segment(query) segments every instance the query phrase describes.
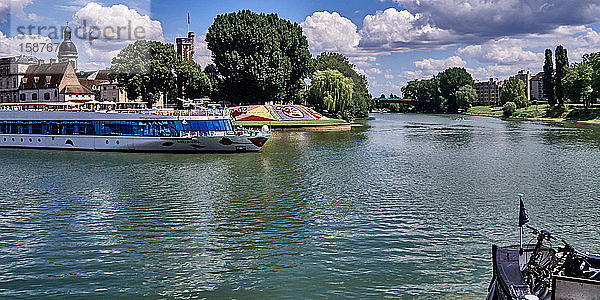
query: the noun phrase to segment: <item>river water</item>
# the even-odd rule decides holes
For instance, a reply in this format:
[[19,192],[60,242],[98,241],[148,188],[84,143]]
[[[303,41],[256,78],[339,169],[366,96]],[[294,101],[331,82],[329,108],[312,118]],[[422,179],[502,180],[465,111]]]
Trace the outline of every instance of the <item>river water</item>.
[[517,122],[490,118],[422,115],[378,114],[363,126],[344,133],[278,132],[260,153],[189,155],[12,150],[0,150],[0,297],[13,298],[117,297],[144,296],[151,298],[333,298],[484,299],[491,276],[491,244],[517,244],[518,193],[524,193],[532,225],[548,229],[583,251],[600,250],[600,188],[600,126]]

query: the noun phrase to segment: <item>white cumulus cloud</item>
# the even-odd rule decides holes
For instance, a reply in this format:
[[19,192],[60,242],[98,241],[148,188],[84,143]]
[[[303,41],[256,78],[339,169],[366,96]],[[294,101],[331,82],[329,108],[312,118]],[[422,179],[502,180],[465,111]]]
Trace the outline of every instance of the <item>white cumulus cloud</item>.
[[463,59],[458,56],[453,56],[448,58],[440,59],[425,59],[414,62],[415,70],[413,71],[404,71],[401,75],[405,78],[409,80],[416,79],[425,79],[434,76],[440,72],[452,67],[465,67],[467,63]]
[[207,44],[205,40],[206,36],[206,33],[202,34],[204,35],[196,36],[194,44],[195,57],[194,58],[195,62],[202,66],[204,68],[209,64],[213,63],[212,56],[212,52],[208,49]]
[[318,54],[325,51],[334,52],[354,52],[360,41],[360,37],[357,31],[357,27],[352,21],[336,12],[331,13],[327,11],[313,13],[311,16],[306,17],[305,21],[300,24],[304,34],[307,38],[311,52]]
[[597,0],[589,1],[580,0],[566,1],[528,0],[393,0],[413,14],[421,14],[428,24],[446,30],[451,30],[456,33],[458,37],[467,37],[466,41],[473,43],[478,43],[504,36],[514,36],[532,33],[547,33],[560,26],[567,25],[585,25],[600,21],[600,5]]
[[[467,70],[476,80],[483,81],[487,81],[491,78],[497,78],[503,80],[516,75],[521,70],[525,69],[529,69],[524,66],[512,65],[488,65],[483,67],[471,68],[467,68]],[[535,75],[534,71],[531,75]]]
[[88,4],[75,13],[73,19],[75,23],[73,27],[74,33],[73,38],[83,40],[82,44],[85,52],[90,61],[109,63],[112,58],[117,55],[120,50],[136,40],[149,40],[164,41],[163,30],[160,22],[152,19],[147,15],[142,15],[139,12],[124,5],[103,6],[93,2]]
[[[49,43],[52,45],[48,47],[54,47],[56,44],[52,44],[52,40],[47,37],[39,35],[19,35],[12,37],[8,37],[0,31],[0,56],[11,56],[23,54],[28,54],[34,50],[36,57],[44,59],[54,57],[55,53],[48,50],[53,50],[55,49],[39,48],[43,45],[47,47]],[[29,48],[35,46],[37,49]]]
[[487,42],[480,45],[470,45],[457,50],[457,53],[462,56],[473,58],[483,63],[493,63],[503,65],[507,65],[537,63],[543,62],[544,58],[544,53],[537,53],[529,50],[525,50],[524,47],[527,46],[527,41],[505,37],[500,39]]
[[375,15],[366,15],[363,21],[363,28],[360,30],[361,40],[360,46],[368,48],[380,48],[392,50],[406,50],[417,47],[434,47],[442,41],[446,42],[451,35],[451,33],[421,22],[422,15],[418,14],[413,14],[405,10],[398,10],[394,8],[390,8],[383,11],[377,11]]
[[6,22],[8,15],[15,16],[21,19],[25,20],[38,21],[42,19],[41,17],[33,13],[25,13],[24,8],[30,5],[35,1],[31,0],[0,0],[0,23]]

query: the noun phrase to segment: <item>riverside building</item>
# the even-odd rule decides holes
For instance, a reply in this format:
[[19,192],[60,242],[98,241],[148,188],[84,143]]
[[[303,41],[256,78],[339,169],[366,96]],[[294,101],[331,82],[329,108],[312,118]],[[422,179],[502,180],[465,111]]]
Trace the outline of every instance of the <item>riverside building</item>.
[[529,70],[525,71],[526,70],[520,70],[516,76],[521,80],[522,80],[525,85],[525,89],[527,100],[530,101],[531,99],[531,82],[532,76],[531,78],[531,73]]
[[1,58],[0,61],[0,103],[14,102],[18,101],[19,89],[23,76],[24,77],[29,66],[38,64],[40,61],[37,57],[20,55],[20,56]]
[[51,59],[50,63],[33,65],[29,66],[23,78],[18,92],[19,96],[18,102],[66,102],[71,101],[82,102],[94,100],[94,93],[87,88],[81,85],[76,75],[71,62],[69,61],[58,63]]
[[531,100],[541,100],[544,98],[543,91],[543,78],[544,72],[540,72],[533,76],[530,81],[531,85],[531,90],[530,92],[531,96]]
[[489,81],[475,82],[474,87],[477,92],[477,100],[476,104],[479,105],[488,105],[486,106],[499,105],[500,103],[500,97],[503,84],[503,81],[500,81],[496,78],[490,78]]

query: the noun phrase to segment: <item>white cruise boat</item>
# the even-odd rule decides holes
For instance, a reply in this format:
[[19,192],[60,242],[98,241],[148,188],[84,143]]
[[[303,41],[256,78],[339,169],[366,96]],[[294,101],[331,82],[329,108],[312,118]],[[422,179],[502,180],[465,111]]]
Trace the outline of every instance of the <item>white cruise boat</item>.
[[234,129],[230,116],[223,114],[211,114],[199,115],[183,111],[109,112],[61,111],[11,110],[0,110],[0,147],[19,148],[119,151],[191,153],[210,152],[234,152],[259,151],[271,135],[267,128],[260,130],[252,130]]

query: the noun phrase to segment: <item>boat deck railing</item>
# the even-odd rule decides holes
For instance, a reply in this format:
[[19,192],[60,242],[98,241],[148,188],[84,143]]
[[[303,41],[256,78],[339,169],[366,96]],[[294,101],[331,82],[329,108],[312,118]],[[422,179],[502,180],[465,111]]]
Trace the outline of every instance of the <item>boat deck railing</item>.
[[90,112],[113,113],[140,114],[165,116],[186,117],[200,116],[207,117],[230,117],[230,112],[226,109],[215,109],[209,108],[176,110],[178,109],[153,109],[137,108],[115,109],[108,108],[102,109],[97,109],[80,105],[72,105],[69,103],[2,103],[0,106],[0,111],[55,111],[78,112]]
[[185,110],[171,110],[167,109],[163,110],[157,109],[124,109],[122,110],[116,110],[111,112],[125,113],[136,114],[147,114],[152,115],[171,116],[180,117],[203,116],[210,116],[217,117],[221,116],[226,117],[230,116],[229,111],[224,109],[207,109]]

